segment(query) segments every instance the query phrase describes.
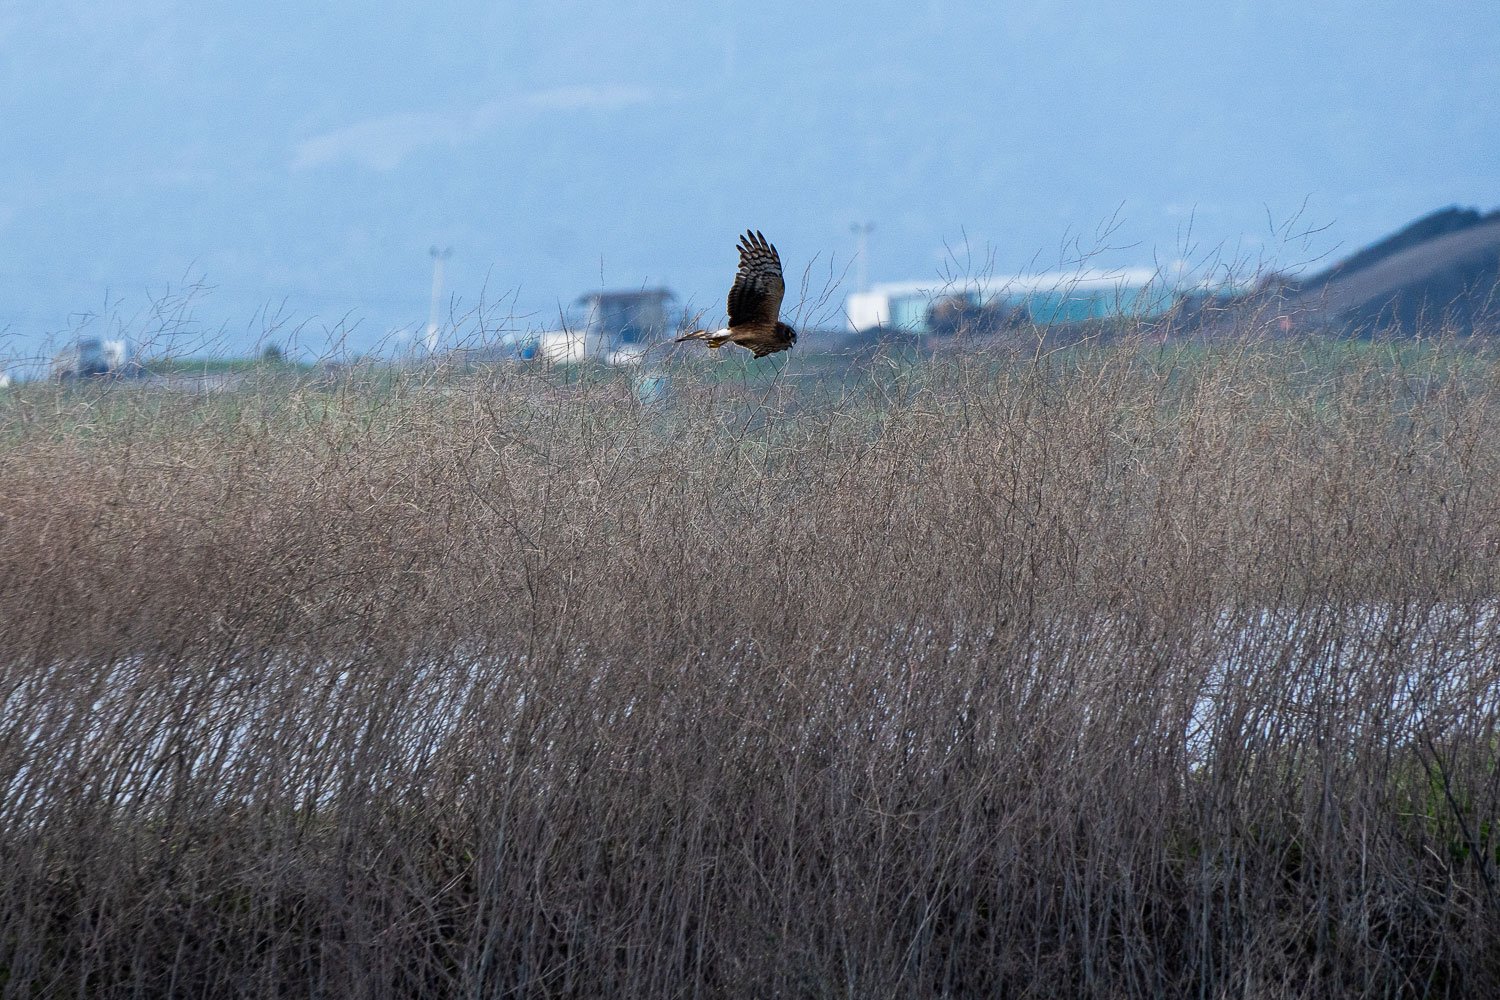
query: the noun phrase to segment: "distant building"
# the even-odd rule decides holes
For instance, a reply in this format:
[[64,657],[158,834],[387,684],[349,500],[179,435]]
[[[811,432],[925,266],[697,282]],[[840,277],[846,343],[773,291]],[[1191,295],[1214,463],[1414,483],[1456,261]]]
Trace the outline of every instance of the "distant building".
[[53,357],[51,373],[54,378],[61,380],[109,375],[124,375],[131,361],[128,343],[122,339],[104,339],[93,337],[82,337]]
[[878,284],[847,296],[846,307],[850,330],[860,332],[881,328],[918,334],[950,332],[955,318],[969,314],[982,318],[986,328],[1022,323],[1045,325],[1085,322],[1112,318],[1160,315],[1170,309],[1186,286],[1151,268],[1130,268],[1104,271],[1090,269],[964,282],[933,281]]
[[676,295],[664,288],[593,292],[580,297],[563,318],[560,329],[509,332],[482,347],[465,348],[454,352],[454,358],[470,365],[536,360],[565,365],[593,361],[616,366],[644,365],[649,348],[674,334],[680,317],[672,305]]
[[662,338],[673,326],[667,305],[676,297],[666,288],[656,288],[627,291],[597,292],[581,296],[577,303],[584,308],[584,329],[614,349],[626,344],[650,343]]
[[669,306],[676,296],[667,288],[596,292],[579,297],[567,328],[533,334],[518,343],[515,356],[522,359],[536,358],[556,364],[574,364],[589,360],[598,360],[611,365],[635,365],[643,361],[647,347],[667,337],[675,328],[675,319]]

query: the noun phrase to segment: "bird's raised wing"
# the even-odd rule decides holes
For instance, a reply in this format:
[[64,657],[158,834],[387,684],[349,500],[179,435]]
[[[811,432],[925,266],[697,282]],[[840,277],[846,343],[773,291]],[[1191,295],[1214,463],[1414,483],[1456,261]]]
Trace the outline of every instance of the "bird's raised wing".
[[732,328],[745,325],[775,327],[785,290],[781,263],[776,250],[759,231],[747,232],[741,238],[738,246],[740,259],[736,278],[727,298],[728,326]]

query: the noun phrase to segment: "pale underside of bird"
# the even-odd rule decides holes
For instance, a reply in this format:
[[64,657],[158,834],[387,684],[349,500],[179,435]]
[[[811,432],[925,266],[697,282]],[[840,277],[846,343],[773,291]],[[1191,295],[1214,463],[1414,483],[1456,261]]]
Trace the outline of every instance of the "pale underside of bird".
[[796,343],[798,331],[778,318],[785,290],[782,266],[777,251],[759,231],[748,231],[740,238],[738,271],[727,299],[728,324],[725,328],[717,330],[697,330],[677,338],[677,342],[702,341],[714,350],[731,343],[749,349],[758,358],[789,349]]

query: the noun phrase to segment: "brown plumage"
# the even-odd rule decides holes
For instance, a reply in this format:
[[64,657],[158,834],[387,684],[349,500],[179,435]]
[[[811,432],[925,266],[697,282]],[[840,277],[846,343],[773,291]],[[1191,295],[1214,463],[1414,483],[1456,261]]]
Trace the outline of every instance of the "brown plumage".
[[728,342],[750,349],[757,358],[789,349],[797,341],[797,330],[779,320],[779,311],[786,289],[778,252],[759,231],[747,231],[739,241],[739,265],[735,280],[727,298],[728,326],[716,331],[698,330],[677,338],[677,342],[700,340],[716,350]]

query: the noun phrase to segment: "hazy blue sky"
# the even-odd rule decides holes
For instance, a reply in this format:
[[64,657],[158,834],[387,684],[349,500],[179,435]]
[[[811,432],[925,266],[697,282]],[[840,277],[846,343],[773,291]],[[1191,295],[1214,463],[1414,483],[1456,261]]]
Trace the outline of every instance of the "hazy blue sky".
[[[946,248],[970,247],[974,268],[1010,272],[1057,265],[1070,236],[1091,245],[1101,224],[1119,216],[1104,262],[1122,265],[1210,253],[1295,264],[1309,256],[1353,248],[1444,204],[1500,206],[1500,3],[1475,2],[1104,2],[675,4],[666,2],[406,5],[374,0],[320,4],[64,0],[0,4],[0,317],[13,353],[69,328],[71,316],[119,299],[123,317],[186,277],[214,285],[195,317],[248,348],[259,308],[273,302],[317,327],[358,316],[354,347],[426,318],[431,244],[452,246],[448,289],[471,303],[485,286],[538,324],[590,288],[667,284],[694,305],[721,312],[739,229],[763,229],[796,273],[817,257],[821,287],[830,258],[841,272],[855,247],[850,222],[872,220],[871,280],[929,279],[944,269]],[[1296,230],[1322,230],[1284,246],[1276,226]]]

